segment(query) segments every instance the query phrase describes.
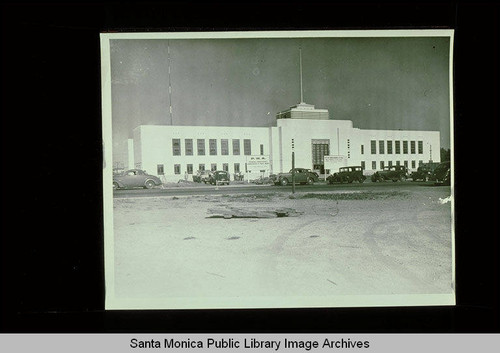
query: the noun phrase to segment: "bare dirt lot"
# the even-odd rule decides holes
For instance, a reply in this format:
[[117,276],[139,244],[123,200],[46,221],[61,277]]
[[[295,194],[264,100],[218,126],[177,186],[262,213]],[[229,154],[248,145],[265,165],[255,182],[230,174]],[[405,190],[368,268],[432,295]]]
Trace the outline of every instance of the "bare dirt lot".
[[[135,198],[114,199],[114,220],[115,296],[123,298],[213,297],[302,296],[421,294],[452,293],[452,257],[451,204],[447,199],[450,195],[450,187],[426,187],[407,189],[400,187],[382,191],[336,191],[312,193],[274,193],[194,196]],[[270,210],[284,207],[296,211],[293,217],[256,218],[224,218],[219,210]]]

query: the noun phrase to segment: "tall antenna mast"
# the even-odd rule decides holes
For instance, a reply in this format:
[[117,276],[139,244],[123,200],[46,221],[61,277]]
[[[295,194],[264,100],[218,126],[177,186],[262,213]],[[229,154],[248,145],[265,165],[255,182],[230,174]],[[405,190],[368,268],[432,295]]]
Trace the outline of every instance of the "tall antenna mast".
[[301,48],[299,48],[299,52],[300,66],[300,92],[301,96],[300,103],[304,103],[303,98],[303,87],[302,70],[302,59]]
[[170,121],[171,125],[173,125],[172,106],[172,97],[171,78],[171,68],[170,49],[170,42],[168,39],[167,43],[167,47],[168,67],[168,81],[169,101],[169,109]]

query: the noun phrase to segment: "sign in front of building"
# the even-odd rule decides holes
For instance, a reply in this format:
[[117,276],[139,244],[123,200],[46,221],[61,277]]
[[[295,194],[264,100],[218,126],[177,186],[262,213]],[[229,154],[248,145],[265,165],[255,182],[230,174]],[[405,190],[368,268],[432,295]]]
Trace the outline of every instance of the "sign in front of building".
[[325,155],[324,158],[324,166],[325,170],[329,170],[329,173],[333,173],[338,172],[339,167],[343,167],[347,166],[347,158],[346,156],[336,155],[330,156],[332,155]]
[[255,156],[248,156],[247,159],[247,168],[248,172],[252,172],[269,171],[270,167],[270,163],[269,156],[259,155]]

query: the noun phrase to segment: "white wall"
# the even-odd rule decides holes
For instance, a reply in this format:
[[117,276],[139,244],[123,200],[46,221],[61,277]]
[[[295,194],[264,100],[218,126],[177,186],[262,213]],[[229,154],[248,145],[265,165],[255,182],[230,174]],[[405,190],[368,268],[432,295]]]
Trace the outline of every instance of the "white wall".
[[[245,173],[246,156],[244,152],[244,139],[251,139],[251,155],[260,155],[260,147],[262,143],[264,150],[264,155],[268,155],[270,151],[269,144],[269,128],[263,127],[215,127],[193,126],[140,126],[142,142],[142,168],[151,174],[157,175],[157,164],[164,164],[165,181],[176,182],[180,179],[184,179],[188,164],[193,164],[193,174],[198,170],[199,164],[205,164],[205,169],[210,171],[212,163],[216,163],[218,171],[223,169],[223,163],[228,163],[229,171],[232,175],[234,171],[234,163],[240,163],[240,172]],[[180,139],[181,145],[181,156],[173,156],[172,139]],[[185,139],[193,139],[193,155],[185,155]],[[197,139],[205,139],[205,155],[197,155]],[[240,139],[240,155],[233,155],[232,139]],[[209,139],[216,139],[217,147],[217,155],[210,155]],[[227,139],[229,155],[221,155],[221,139]],[[175,164],[180,164],[180,174],[173,173]],[[192,181],[192,174],[187,178]]]
[[[264,146],[264,154],[269,156],[271,164],[271,173],[287,172],[291,169],[292,137],[295,142],[295,167],[313,168],[312,153],[312,140],[329,140],[330,154],[346,156],[348,165],[360,165],[364,161],[366,174],[371,174],[380,168],[380,161],[384,161],[385,165],[389,165],[390,160],[395,166],[399,160],[402,166],[406,160],[410,170],[418,168],[419,162],[428,162],[431,157],[434,162],[440,162],[440,133],[435,131],[369,130],[353,128],[352,121],[342,120],[325,120],[279,119],[276,127],[240,127],[186,126],[140,126],[134,130],[134,159],[136,165],[151,174],[157,175],[157,165],[164,164],[164,180],[176,182],[180,179],[184,179],[188,164],[193,164],[193,174],[198,170],[199,164],[205,164],[205,169],[210,170],[212,163],[216,163],[218,171],[223,169],[223,163],[229,163],[229,173],[234,174],[234,163],[240,163],[240,172],[245,173],[244,139],[251,139],[251,155],[260,155],[260,144]],[[181,156],[173,156],[172,139],[181,139]],[[185,139],[193,139],[193,155],[188,157],[185,153]],[[205,139],[205,156],[197,155],[197,139]],[[210,155],[209,139],[217,139],[217,155]],[[228,139],[229,155],[221,155],[221,139]],[[240,139],[240,155],[233,155],[232,139]],[[393,141],[393,154],[387,154],[387,140]],[[371,154],[371,140],[376,140],[377,154]],[[385,153],[380,155],[378,148],[380,140],[384,141]],[[395,141],[401,141],[401,151],[396,155]],[[418,141],[423,141],[423,154],[418,154]],[[408,141],[408,153],[404,154],[402,141]],[[180,174],[174,174],[174,167],[178,163],[181,167]],[[412,154],[410,141],[415,141],[416,153]],[[261,173],[246,176],[249,179],[257,178]],[[376,168],[372,169],[372,161],[376,162]],[[361,145],[365,147],[361,154]],[[415,167],[411,168],[413,160]],[[188,180],[192,180],[191,174]]]
[[330,148],[330,155],[338,154],[337,141],[337,129],[343,133],[338,135],[345,135],[345,130],[352,130],[352,122],[345,120],[319,120],[289,119],[281,119],[277,121],[278,126],[282,131],[282,137],[281,146],[283,162],[282,169],[277,172],[288,172],[291,168],[291,157],[292,149],[291,145],[292,139],[294,139],[295,153],[295,168],[313,168],[312,157],[312,139],[324,139],[329,140]]

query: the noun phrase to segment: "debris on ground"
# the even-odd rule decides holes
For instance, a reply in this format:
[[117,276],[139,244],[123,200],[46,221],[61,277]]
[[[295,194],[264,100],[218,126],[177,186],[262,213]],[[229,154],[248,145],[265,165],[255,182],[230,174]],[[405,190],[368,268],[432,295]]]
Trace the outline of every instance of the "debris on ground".
[[450,202],[451,202],[451,195],[448,197],[443,199],[439,198],[439,202],[440,204],[444,204]]
[[295,217],[300,215],[303,213],[291,208],[287,208],[281,207],[278,208],[274,207],[250,207],[252,208],[238,207],[227,206],[225,207],[211,208],[206,211],[212,215],[207,218],[222,218],[226,219],[237,218],[266,218],[289,217]]

